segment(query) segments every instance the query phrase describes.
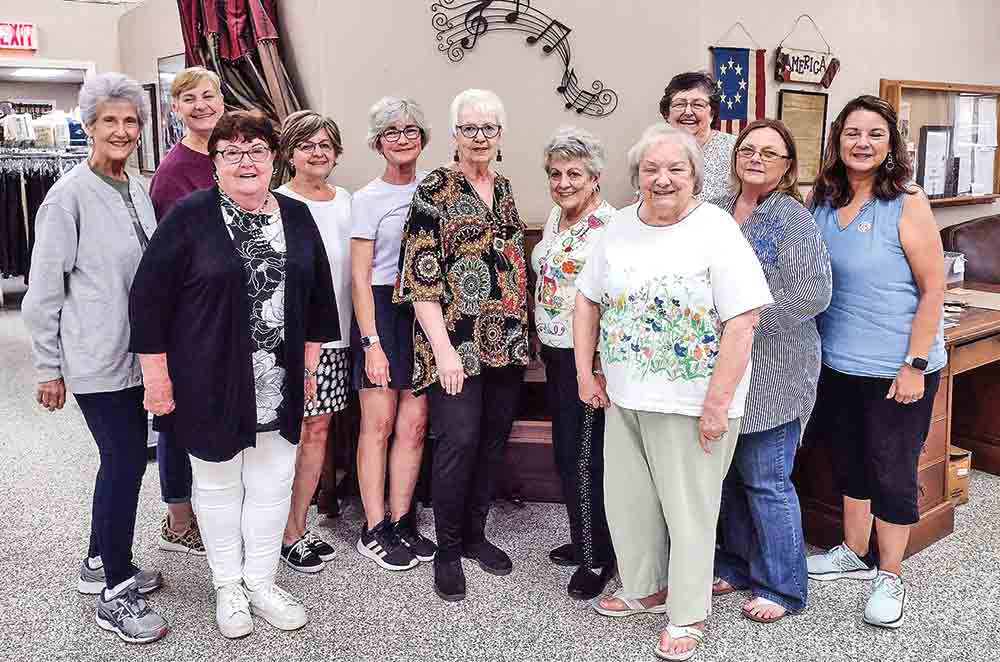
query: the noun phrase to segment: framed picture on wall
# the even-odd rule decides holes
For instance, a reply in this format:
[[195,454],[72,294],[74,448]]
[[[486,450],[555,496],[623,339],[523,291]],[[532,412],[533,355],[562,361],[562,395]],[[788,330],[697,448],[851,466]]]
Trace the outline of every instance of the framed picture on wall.
[[795,139],[798,156],[798,180],[800,185],[813,185],[822,163],[827,119],[828,95],[824,93],[795,90],[780,90],[778,102],[778,118],[784,122]]
[[929,198],[940,198],[954,196],[954,191],[948,192],[949,185],[954,186],[952,182],[956,179],[951,175],[950,171],[953,166],[952,151],[953,126],[927,125],[920,128],[919,143],[917,155],[916,183],[922,187]]
[[157,62],[159,94],[159,109],[160,125],[159,130],[160,136],[161,154],[165,155],[183,136],[183,125],[179,117],[173,112],[170,91],[175,75],[185,67],[185,57],[182,53],[175,55],[159,58]]
[[150,111],[150,121],[143,126],[137,150],[138,164],[141,174],[152,175],[160,162],[160,140],[158,128],[159,123],[156,84],[146,84],[142,86],[148,100]]

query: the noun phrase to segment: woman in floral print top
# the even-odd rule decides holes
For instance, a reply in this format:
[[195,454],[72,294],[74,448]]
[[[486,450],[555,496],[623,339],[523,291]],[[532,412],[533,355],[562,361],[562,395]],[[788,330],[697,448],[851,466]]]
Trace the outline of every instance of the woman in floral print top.
[[431,171],[415,192],[401,242],[399,278],[394,297],[396,303],[411,302],[415,310],[413,391],[428,393],[430,424],[436,439],[433,456],[432,487],[438,550],[434,563],[435,590],[442,599],[453,601],[465,598],[466,587],[461,557],[475,558],[486,571],[503,576],[513,569],[508,555],[485,539],[485,525],[496,480],[502,469],[504,446],[510,431],[528,355],[524,227],[518,215],[509,181],[493,169],[507,119],[500,99],[492,92],[472,89],[460,93],[451,104],[451,131],[457,147],[454,166]]

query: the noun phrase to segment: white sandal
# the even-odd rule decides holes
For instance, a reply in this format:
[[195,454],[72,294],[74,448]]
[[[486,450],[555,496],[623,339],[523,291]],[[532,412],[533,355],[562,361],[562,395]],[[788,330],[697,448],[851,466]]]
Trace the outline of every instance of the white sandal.
[[703,642],[705,637],[704,631],[695,627],[687,626],[678,627],[671,624],[667,626],[666,630],[672,641],[683,638],[692,638],[697,643],[694,647],[683,653],[673,654],[668,653],[661,648],[658,642],[655,648],[655,655],[662,659],[681,662],[689,659],[694,656],[700,646]]
[[610,597],[619,599],[626,605],[626,609],[617,610],[603,608],[600,603],[604,596],[599,597],[593,604],[594,610],[601,615],[615,618],[626,617],[641,614],[664,614],[667,610],[666,602],[648,608],[643,606],[640,600],[626,597],[623,594],[624,590],[620,589]]

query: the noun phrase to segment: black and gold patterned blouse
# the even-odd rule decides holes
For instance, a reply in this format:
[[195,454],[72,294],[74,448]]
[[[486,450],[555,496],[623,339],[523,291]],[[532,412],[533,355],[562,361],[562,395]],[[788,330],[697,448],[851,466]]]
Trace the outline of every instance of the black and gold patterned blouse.
[[[434,301],[440,302],[450,340],[460,356],[467,376],[479,375],[482,367],[499,367],[528,364],[525,250],[524,245],[524,226],[518,215],[509,181],[498,173],[495,178],[493,209],[489,209],[463,174],[443,166],[433,171],[424,179],[415,192],[403,233],[400,252],[400,270],[394,294],[395,303]],[[415,392],[423,391],[439,379],[430,341],[417,323],[414,332],[414,366],[412,383]]]

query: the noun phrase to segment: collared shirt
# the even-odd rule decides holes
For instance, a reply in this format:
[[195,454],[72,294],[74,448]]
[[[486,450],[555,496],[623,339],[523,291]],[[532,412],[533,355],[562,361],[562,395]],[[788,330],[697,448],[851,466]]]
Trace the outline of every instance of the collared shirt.
[[[517,212],[509,181],[499,173],[495,176],[492,209],[488,208],[463,173],[442,166],[428,174],[418,187],[413,197],[400,248],[400,271],[394,294],[395,303],[427,301],[439,302],[451,343],[461,357],[466,376],[480,375],[481,368],[528,364],[526,280],[524,245],[524,226]],[[414,366],[412,383],[415,392],[423,391],[438,379],[433,348],[419,323],[414,330]]]
[[[753,433],[772,429],[797,418],[808,419],[814,404],[820,365],[821,348],[815,317],[829,305],[832,287],[830,258],[820,232],[809,211],[789,194],[773,192],[760,202],[740,228],[760,261],[775,303],[761,311],[752,352],[753,368],[741,433]],[[719,203],[722,208],[731,214],[738,196],[734,194]]]

